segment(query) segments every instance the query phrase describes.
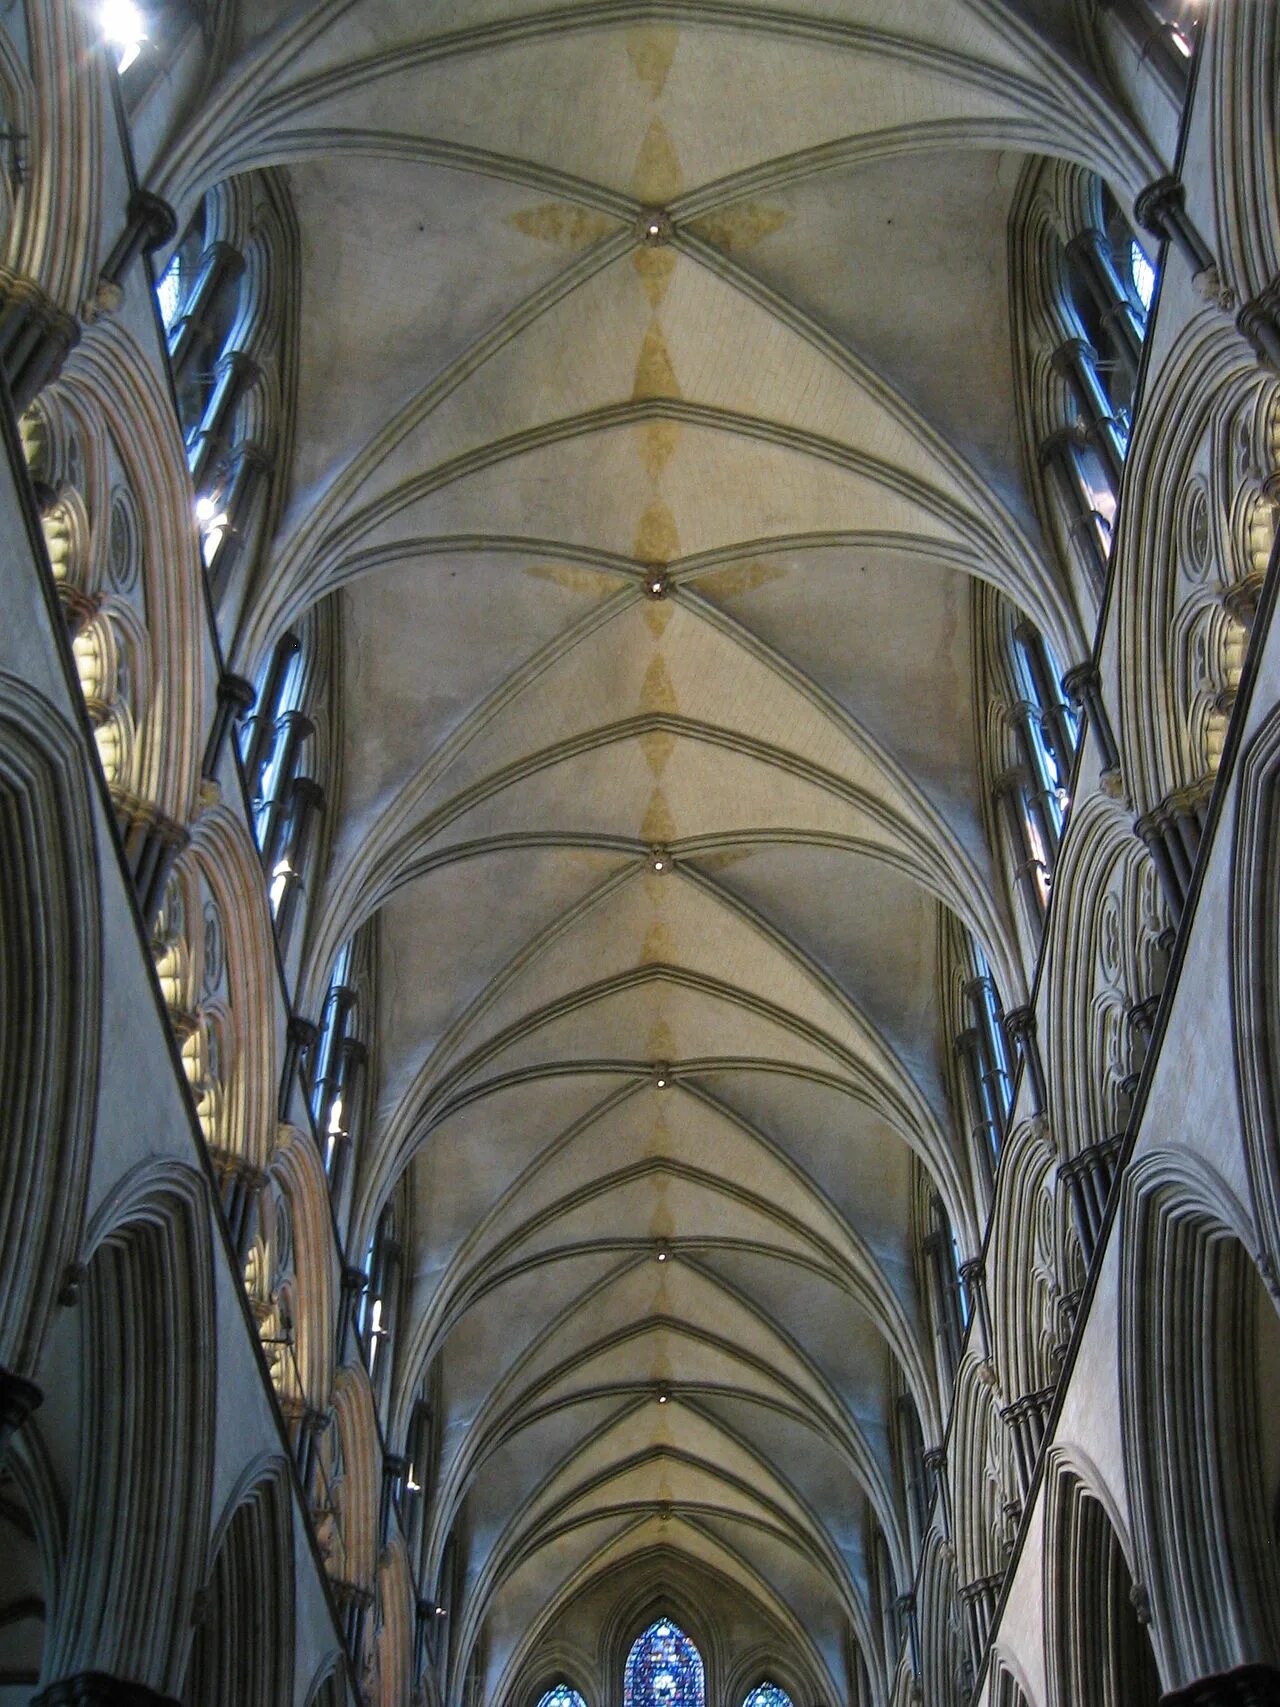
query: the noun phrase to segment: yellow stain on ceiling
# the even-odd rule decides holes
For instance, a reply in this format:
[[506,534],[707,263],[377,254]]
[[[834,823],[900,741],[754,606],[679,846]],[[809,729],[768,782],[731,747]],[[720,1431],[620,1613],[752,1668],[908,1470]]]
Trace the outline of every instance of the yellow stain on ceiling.
[[642,563],[665,564],[670,562],[680,554],[679,534],[670,510],[661,499],[655,498],[647,507],[640,519],[636,533],[633,555]]
[[786,570],[762,560],[749,560],[698,576],[693,584],[696,590],[716,599],[726,599],[742,595],[785,576]]
[[670,930],[666,923],[661,920],[655,920],[647,931],[641,951],[640,964],[645,966],[659,964],[667,965],[675,963],[677,957],[675,943]]
[[745,849],[728,849],[697,855],[697,866],[706,873],[713,873],[727,869],[749,858],[752,850]]
[[640,829],[641,838],[648,843],[669,842],[676,837],[676,824],[665,798],[660,789],[655,789],[647,808]]
[[668,671],[662,656],[656,655],[649,665],[642,683],[640,693],[640,710],[648,712],[674,713],[679,711],[678,700]]
[[630,29],[625,36],[626,50],[637,78],[645,88],[651,100],[657,100],[663,91],[679,41],[679,30],[672,26],[648,26]]
[[640,247],[633,252],[632,263],[640,279],[651,307],[657,310],[665,297],[679,257],[671,248]]
[[784,209],[751,201],[744,201],[690,220],[687,225],[691,231],[715,246],[729,253],[744,253],[788,223],[790,216]]
[[655,640],[661,640],[673,615],[673,609],[669,602],[646,601],[644,612],[644,622]]
[[683,176],[676,149],[668,132],[660,117],[655,116],[641,144],[632,173],[632,191],[640,202],[652,207],[664,208],[678,197],[683,188]]
[[678,398],[682,395],[670,353],[658,322],[654,320],[648,326],[636,364],[632,395],[635,400],[654,398]]
[[646,1040],[646,1048],[647,1058],[651,1061],[671,1062],[677,1054],[675,1038],[670,1027],[665,1020],[657,1019],[651,1027]]
[[568,592],[593,598],[604,598],[616,589],[621,578],[610,572],[577,565],[551,563],[526,566],[524,573],[529,577],[548,582]]
[[659,421],[645,423],[641,429],[640,452],[648,477],[654,484],[658,482],[678,447],[682,432],[682,424],[678,422]]
[[571,251],[583,250],[619,229],[619,222],[605,213],[559,201],[549,201],[508,215],[508,223],[529,237]]
[[660,778],[674,750],[675,744],[675,736],[669,733],[660,731],[640,736],[639,742],[644,758],[655,778]]

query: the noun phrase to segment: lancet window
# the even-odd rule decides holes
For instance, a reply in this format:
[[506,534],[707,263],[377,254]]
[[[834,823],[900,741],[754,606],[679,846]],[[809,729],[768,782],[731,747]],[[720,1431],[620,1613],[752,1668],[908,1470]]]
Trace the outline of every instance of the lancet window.
[[924,1439],[917,1408],[911,1395],[903,1391],[896,1397],[893,1445],[897,1471],[903,1491],[913,1554],[918,1560],[926,1531],[929,1503]]
[[742,1707],[794,1707],[790,1697],[777,1683],[766,1680],[760,1683],[747,1694]]
[[961,1270],[960,1254],[950,1220],[940,1197],[931,1192],[928,1207],[928,1228],[922,1242],[941,1368],[947,1384],[953,1382],[970,1313],[970,1301]]
[[538,1703],[538,1707],[586,1707],[586,1703],[582,1695],[566,1683],[559,1683],[544,1693]]
[[653,1623],[634,1643],[627,1660],[624,1676],[624,1707],[705,1707],[705,1676],[702,1658],[694,1644],[671,1619],[661,1618]]
[[254,712],[242,729],[242,752],[256,835],[267,880],[270,905],[281,941],[286,941],[300,898],[316,822],[323,803],[323,790],[304,770],[311,756],[315,725],[301,710],[306,684],[306,655],[298,634],[289,631],[277,642],[260,680]]
[[361,1301],[359,1323],[365,1358],[374,1392],[380,1403],[389,1390],[393,1340],[402,1275],[403,1231],[403,1209],[396,1196],[383,1209],[367,1248],[363,1266],[366,1282]]

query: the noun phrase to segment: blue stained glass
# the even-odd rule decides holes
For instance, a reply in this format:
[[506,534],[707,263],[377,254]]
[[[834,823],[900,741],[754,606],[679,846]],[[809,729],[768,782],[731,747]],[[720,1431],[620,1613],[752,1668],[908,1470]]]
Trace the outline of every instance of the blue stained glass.
[[656,1620],[635,1642],[628,1657],[624,1679],[624,1707],[705,1707],[704,1666],[698,1650],[686,1635],[668,1618]]
[[791,1698],[778,1684],[766,1680],[757,1685],[746,1697],[742,1707],[794,1707]]
[[564,1682],[556,1685],[545,1693],[538,1704],[538,1707],[587,1707],[582,1695]]

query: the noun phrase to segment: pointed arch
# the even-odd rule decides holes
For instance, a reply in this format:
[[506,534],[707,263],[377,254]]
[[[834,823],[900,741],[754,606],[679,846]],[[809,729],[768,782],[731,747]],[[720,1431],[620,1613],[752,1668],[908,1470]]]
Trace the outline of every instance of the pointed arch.
[[136,1680],[164,1694],[176,1694],[186,1663],[191,1601],[204,1570],[210,1491],[216,1360],[209,1212],[205,1179],[187,1167],[168,1162],[143,1164],[119,1184],[88,1233],[88,1258],[80,1303],[85,1384],[78,1476],[71,1507],[65,1592],[52,1641],[52,1676],[93,1669]]
[[1280,1320],[1250,1254],[1254,1233],[1245,1212],[1220,1176],[1188,1151],[1155,1151],[1137,1162],[1126,1177],[1120,1353],[1126,1426],[1123,1437],[1137,1547],[1151,1600],[1152,1632],[1172,1687],[1252,1661],[1280,1661],[1280,1578],[1276,1526],[1278,1434],[1270,1388],[1280,1367]]
[[213,1532],[212,1561],[202,1601],[202,1615],[194,1639],[183,1694],[185,1707],[222,1707],[231,1702],[253,1703],[255,1707],[291,1707],[294,1646],[294,1576],[292,1508],[287,1471],[281,1461],[251,1465],[230,1498],[228,1511]]
[[1103,1707],[1156,1707],[1162,1690],[1152,1647],[1139,1616],[1140,1599],[1135,1595],[1131,1545],[1126,1542],[1113,1504],[1092,1467],[1057,1446],[1052,1450],[1044,1480],[1046,1511],[1043,1559],[1046,1661],[1050,1707],[1079,1707],[1084,1701]]
[[96,836],[81,740],[59,711],[34,690],[7,674],[0,674],[0,914],[5,949],[0,971],[0,1105],[5,1110],[0,1165],[0,1366],[28,1379],[34,1375],[65,1266],[74,1259],[81,1235],[98,1086],[99,1018],[102,955]]

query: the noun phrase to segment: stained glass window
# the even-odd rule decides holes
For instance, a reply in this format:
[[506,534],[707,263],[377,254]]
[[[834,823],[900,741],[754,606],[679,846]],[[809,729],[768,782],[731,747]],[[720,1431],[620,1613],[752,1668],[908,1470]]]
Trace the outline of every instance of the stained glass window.
[[545,1693],[538,1704],[538,1707],[587,1707],[582,1695],[564,1682],[556,1685]]
[[705,1691],[703,1662],[697,1648],[671,1620],[663,1618],[655,1622],[637,1639],[628,1657],[624,1680],[624,1707],[704,1707]]
[[791,1699],[781,1687],[770,1681],[766,1680],[757,1685],[746,1697],[742,1707],[794,1707]]

